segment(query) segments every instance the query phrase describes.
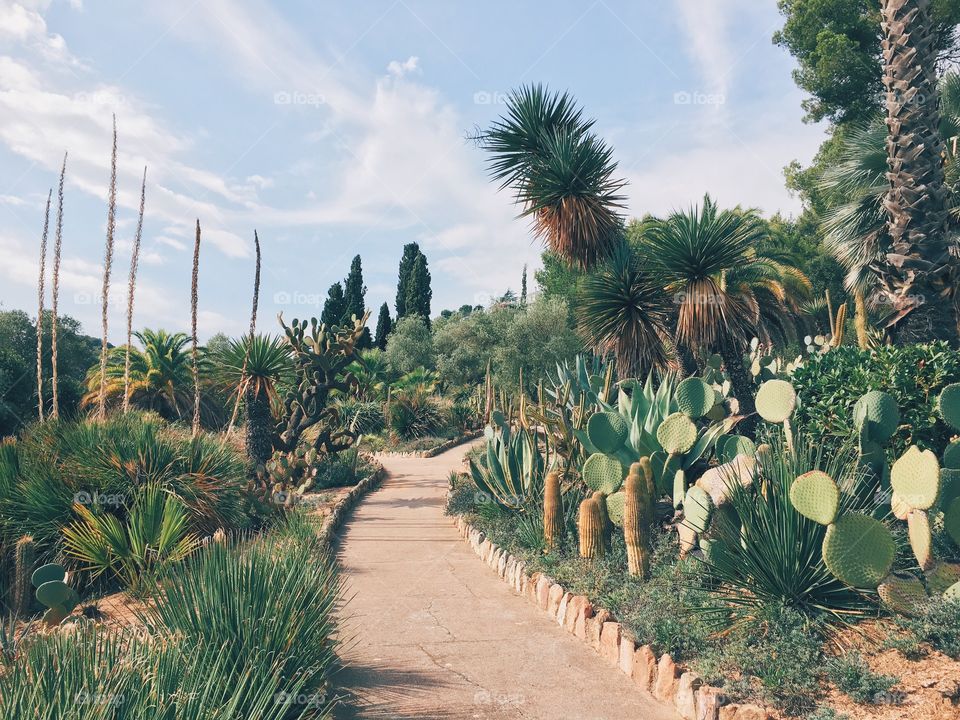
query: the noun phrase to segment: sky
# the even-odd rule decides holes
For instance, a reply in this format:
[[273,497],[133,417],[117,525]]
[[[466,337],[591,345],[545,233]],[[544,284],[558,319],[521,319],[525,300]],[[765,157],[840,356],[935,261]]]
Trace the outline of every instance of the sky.
[[118,205],[109,316],[111,342],[124,340],[127,282],[142,176],[147,167],[146,203],[134,326],[188,331],[194,225],[200,219],[199,335],[243,333],[249,322],[254,267],[253,234],[257,229],[264,255],[258,331],[275,333],[277,312],[289,319],[319,314],[329,285],[346,277],[353,256],[360,253],[374,322],[381,302],[394,300],[397,270],[404,243],[417,242],[428,258],[433,280],[433,311],[482,303],[519,287],[525,263],[532,281],[541,250],[508,193],[489,183],[483,154],[468,137],[500,116],[508,91],[528,82],[572,92],[615,151],[631,217],[689,207],[709,192],[721,205],[757,207],[765,214],[797,214],[801,204],[784,189],[783,167],[795,159],[808,164],[824,136],[824,127],[802,123],[801,94],[792,81],[793,60],[770,40],[782,23],[775,0],[581,0],[464,2],[451,0],[285,0],[167,0],[142,4],[84,0],[0,0],[0,308],[36,312],[39,253],[45,201],[67,151],[60,308],[98,336],[113,114],[118,125]]

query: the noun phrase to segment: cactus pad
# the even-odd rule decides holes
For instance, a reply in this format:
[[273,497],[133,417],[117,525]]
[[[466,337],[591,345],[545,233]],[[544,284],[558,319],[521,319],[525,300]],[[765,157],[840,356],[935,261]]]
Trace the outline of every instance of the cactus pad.
[[936,594],[941,594],[953,585],[960,581],[960,563],[937,562],[931,570],[925,573],[930,591]]
[[891,495],[891,509],[894,516],[900,520],[906,520],[913,508],[901,498],[895,491]]
[[941,483],[939,503],[941,509],[945,511],[950,506],[954,499],[960,497],[960,470],[956,470],[947,468],[942,468],[940,472],[940,479]]
[[837,484],[829,475],[820,471],[811,471],[797,477],[792,484],[789,493],[794,508],[803,516],[822,525],[829,525],[836,520],[839,508],[840,494]]
[[58,580],[53,580],[44,583],[37,588],[36,595],[38,601],[45,606],[49,608],[62,607],[68,610],[74,608],[78,601],[77,594],[75,590],[63,582]]
[[794,388],[788,381],[775,379],[764,382],[759,388],[755,402],[757,411],[764,420],[774,423],[782,423],[790,417],[796,406],[797,397]]
[[699,533],[704,532],[709,526],[714,509],[714,505],[708,493],[700,487],[694,486],[687,491],[683,504],[684,512],[684,521],[694,530]]
[[944,514],[944,528],[954,542],[960,545],[960,498],[955,498],[951,503]]
[[886,464],[886,455],[882,446],[877,442],[870,440],[860,442],[860,461],[865,465],[879,473]]
[[738,435],[732,435],[720,439],[717,444],[717,456],[721,463],[729,462],[735,459],[739,455],[745,455],[749,457],[754,457],[756,453],[756,447],[753,441],[749,438]]
[[933,568],[932,537],[929,516],[924,510],[912,510],[907,518],[908,532],[910,544],[919,565],[924,571]]
[[908,573],[892,573],[877,588],[878,594],[885,605],[895,612],[909,616],[916,615],[929,600],[927,593],[921,581]]
[[943,592],[943,597],[945,600],[956,601],[960,601],[960,582],[953,585]]
[[587,434],[591,443],[602,453],[613,453],[623,446],[629,434],[629,428],[622,415],[616,412],[600,412],[592,415],[589,419],[587,425]]
[[31,579],[34,588],[38,588],[45,583],[53,581],[59,581],[65,584],[67,577],[67,572],[60,564],[50,563],[37,568],[33,573]]
[[937,409],[942,419],[955,431],[960,431],[960,383],[954,383],[943,388],[938,398],[937,405]]
[[623,491],[619,491],[606,497],[606,501],[607,513],[610,520],[615,526],[619,527],[623,526],[625,503],[625,495]]
[[713,389],[705,381],[698,377],[691,377],[684,380],[677,385],[675,392],[675,397],[679,410],[691,418],[695,419],[703,417],[715,405],[716,397]]
[[621,463],[614,457],[600,453],[594,453],[587,458],[582,467],[583,480],[591,490],[603,492],[608,495],[616,492],[622,484],[625,475]]
[[921,450],[914,444],[891,467],[891,485],[900,498],[914,509],[926,510],[936,505],[940,492],[940,468],[935,454],[928,450]]
[[956,470],[960,470],[960,439],[957,439],[950,442],[945,449],[943,455],[943,464],[945,468]]
[[689,451],[697,441],[697,428],[686,414],[678,412],[670,415],[661,422],[656,433],[658,441],[666,452],[673,454],[683,454]]
[[896,546],[888,529],[880,522],[869,516],[851,513],[841,515],[837,521],[828,527],[823,544],[823,559],[828,569],[841,581],[854,588],[876,588],[890,572],[896,553]]
[[865,430],[870,440],[878,442],[883,442],[890,439],[896,431],[899,423],[900,417],[899,409],[895,400],[890,394],[880,391],[870,391],[861,397],[854,406],[853,411],[854,422],[857,428]]

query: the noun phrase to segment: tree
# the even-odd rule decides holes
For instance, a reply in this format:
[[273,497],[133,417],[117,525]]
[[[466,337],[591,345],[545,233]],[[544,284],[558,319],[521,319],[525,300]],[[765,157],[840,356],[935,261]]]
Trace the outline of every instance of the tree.
[[622,233],[623,180],[614,177],[617,166],[612,157],[612,149],[591,131],[594,120],[583,118],[583,112],[568,93],[552,93],[542,85],[527,85],[512,92],[507,99],[505,114],[487,130],[478,134],[474,140],[490,154],[489,171],[494,181],[512,189],[522,217],[532,218],[535,235],[569,264],[586,269],[608,256],[617,246]]
[[420,253],[416,259],[412,268],[407,282],[405,307],[407,315],[418,315],[424,319],[429,328],[430,323],[432,292],[430,285],[431,281],[431,276],[427,266],[426,256]]
[[[343,322],[350,321],[352,317],[361,318],[366,311],[365,300],[367,289],[363,282],[361,259],[360,255],[356,255],[352,261],[350,270],[344,284],[344,296],[346,308],[344,312]],[[359,346],[362,350],[373,346],[370,334],[369,329],[365,329],[361,337]]]
[[521,282],[520,305],[527,305],[527,265],[524,263],[522,275]]
[[321,322],[327,325],[328,327],[341,325],[345,316],[347,307],[343,286],[340,282],[334,282],[328,290],[328,296],[325,301],[321,316]]
[[388,337],[392,330],[392,321],[390,316],[388,304],[385,301],[380,308],[376,328],[374,345],[381,350],[386,350]]
[[410,274],[417,259],[421,253],[417,243],[409,243],[404,246],[399,268],[396,301],[396,316],[398,320],[407,314],[407,287]]
[[942,159],[947,152],[939,133],[940,118],[937,100],[936,53],[936,27],[929,11],[929,0],[882,0],[884,73],[883,82],[887,96],[887,145],[889,186],[883,203],[888,215],[887,230],[890,237],[890,248],[878,270],[880,281],[893,308],[893,316],[886,322],[902,343],[943,339],[956,346],[958,330],[953,287],[956,262],[950,253],[953,242],[948,237],[947,190]]
[[398,320],[388,340],[385,355],[387,361],[390,367],[396,374],[403,375],[421,367],[428,369],[433,369],[435,365],[435,359],[431,329],[425,322],[423,317],[418,315],[409,315]]
[[[881,51],[880,0],[779,0],[779,9],[786,19],[783,28],[774,35],[773,41],[790,52],[797,59],[798,67],[794,72],[794,79],[799,87],[812,95],[802,103],[808,120],[816,122],[825,119],[840,124],[865,122],[882,108],[882,80]],[[932,5],[932,61],[956,59],[955,27],[960,20],[960,4],[954,0],[939,0]]]

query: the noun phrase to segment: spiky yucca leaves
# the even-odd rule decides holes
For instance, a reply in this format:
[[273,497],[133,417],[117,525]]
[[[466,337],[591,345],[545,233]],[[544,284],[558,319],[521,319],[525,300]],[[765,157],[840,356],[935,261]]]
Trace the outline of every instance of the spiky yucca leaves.
[[405,440],[426,437],[439,432],[443,426],[443,416],[435,397],[430,393],[418,388],[397,392],[386,405],[385,414],[386,423],[394,437]]
[[515,90],[508,98],[505,114],[488,129],[476,136],[480,146],[491,154],[489,169],[494,180],[513,190],[518,203],[523,207],[521,216],[532,218],[536,233],[554,253],[576,266],[587,269],[608,255],[616,246],[622,234],[623,181],[614,177],[616,167],[611,148],[590,131],[594,121],[585,118],[568,93],[555,93],[540,85],[528,85]]
[[293,360],[289,345],[279,336],[255,335],[251,338],[232,339],[210,359],[217,379],[231,395],[236,394],[244,398],[247,415],[246,442],[247,452],[254,464],[261,465],[269,460],[273,451],[274,409],[279,409],[281,402],[279,388],[293,379]]
[[670,362],[671,354],[665,343],[670,335],[668,327],[670,308],[662,286],[641,267],[641,260],[623,243],[608,261],[595,272],[583,278],[576,309],[579,331],[599,355],[612,355],[621,374],[626,377],[641,377],[652,370],[664,370]]
[[762,616],[766,609],[789,606],[811,617],[821,617],[831,622],[843,622],[866,616],[871,610],[862,595],[848,588],[831,574],[822,560],[822,544],[826,528],[802,516],[792,505],[789,493],[795,478],[813,470],[819,470],[838,480],[844,490],[840,505],[846,510],[860,510],[864,503],[857,494],[862,478],[855,453],[849,447],[840,452],[826,452],[806,437],[796,437],[793,452],[789,453],[779,435],[770,434],[766,439],[772,449],[757,456],[759,479],[746,488],[732,478],[729,484],[731,505],[738,522],[725,522],[711,528],[711,542],[704,561],[715,583],[710,592],[723,603],[701,611],[724,614],[724,624],[747,622]]
[[159,573],[168,565],[182,561],[199,546],[199,539],[189,533],[189,514],[180,499],[156,485],[149,485],[137,491],[130,507],[126,509],[126,522],[116,514],[78,503],[73,508],[80,520],[63,529],[64,548],[67,555],[81,563],[81,569],[90,572],[95,577],[110,571],[129,589],[136,594],[149,593],[153,591]]
[[220,646],[224,656],[237,663],[248,661],[274,668],[285,683],[301,681],[309,688],[317,688],[328,679],[335,666],[334,613],[341,600],[342,585],[329,554],[323,551],[317,539],[296,526],[290,531],[268,536],[253,543],[240,541],[207,545],[164,578],[154,606],[147,613],[146,622],[162,631],[205,647]]
[[880,281],[894,310],[886,325],[895,329],[901,343],[944,339],[956,346],[958,329],[955,303],[956,258],[950,255],[954,242],[948,235],[947,191],[942,160],[946,149],[939,133],[940,116],[938,106],[935,29],[930,10],[930,0],[882,0],[881,7],[883,37],[881,43],[884,66],[883,81],[886,92],[888,176],[889,188],[883,202],[888,215],[887,230],[890,237],[890,247],[879,273]]

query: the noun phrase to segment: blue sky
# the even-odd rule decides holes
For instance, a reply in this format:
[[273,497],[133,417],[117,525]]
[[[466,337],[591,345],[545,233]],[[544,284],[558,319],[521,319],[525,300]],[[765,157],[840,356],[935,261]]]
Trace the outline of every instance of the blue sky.
[[782,167],[794,158],[808,163],[823,138],[823,127],[802,124],[801,95],[791,80],[792,59],[769,40],[781,23],[774,0],[632,0],[472,3],[435,0],[368,0],[364,2],[217,0],[128,3],[81,0],[0,0],[0,307],[36,310],[37,257],[46,191],[55,185],[64,150],[69,151],[64,227],[61,307],[98,335],[100,276],[105,231],[111,115],[116,113],[119,130],[119,206],[110,320],[112,341],[123,338],[126,283],[142,169],[147,165],[147,202],[135,325],[188,330],[193,223],[201,220],[200,335],[242,332],[248,322],[253,266],[253,229],[259,230],[264,256],[259,329],[273,332],[277,311],[291,317],[318,314],[328,286],[345,275],[353,255],[361,254],[371,309],[392,298],[403,243],[419,241],[433,274],[434,312],[518,289],[524,262],[535,270],[540,252],[508,196],[487,182],[483,156],[465,137],[498,116],[506,92],[522,83],[540,82],[573,92],[616,151],[633,216],[689,206],[709,191],[723,205],[743,204],[771,212],[797,213],[800,203],[783,189]]

